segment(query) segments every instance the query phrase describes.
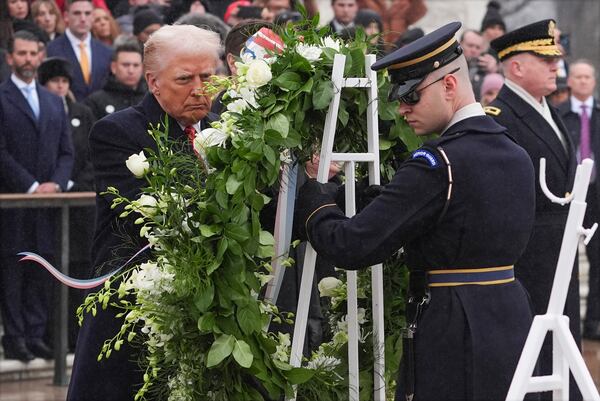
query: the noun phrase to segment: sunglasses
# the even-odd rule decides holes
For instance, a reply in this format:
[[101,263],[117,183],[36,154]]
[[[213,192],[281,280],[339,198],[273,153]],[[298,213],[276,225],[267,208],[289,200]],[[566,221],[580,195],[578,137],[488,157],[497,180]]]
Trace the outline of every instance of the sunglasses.
[[404,95],[397,98],[399,101],[401,103],[412,106],[417,104],[420,100],[420,93],[430,86],[444,79],[448,75],[456,73],[461,68],[457,66],[457,68],[426,85],[420,89],[416,89]]

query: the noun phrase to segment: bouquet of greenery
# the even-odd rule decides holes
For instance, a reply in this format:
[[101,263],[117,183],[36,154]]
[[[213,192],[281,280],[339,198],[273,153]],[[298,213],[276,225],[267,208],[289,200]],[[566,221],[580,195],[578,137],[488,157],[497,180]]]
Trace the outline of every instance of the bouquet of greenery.
[[[238,78],[220,79],[226,90],[223,100],[226,110],[219,121],[197,135],[194,146],[198,157],[182,152],[168,138],[168,126],[150,127],[149,133],[156,141],[159,150],[134,155],[127,161],[132,173],[145,178],[148,184],[138,199],[125,199],[112,187],[106,192],[114,197],[114,206],[125,202],[124,216],[134,213],[139,215],[140,236],[148,238],[152,251],[151,259],[116,276],[99,292],[90,295],[80,309],[80,316],[110,304],[121,308],[125,323],[114,338],[107,339],[98,358],[107,358],[126,341],[135,343],[143,353],[144,382],[135,399],[144,399],[151,392],[160,399],[179,400],[218,400],[225,401],[277,399],[292,394],[294,385],[298,385],[299,398],[322,399],[322,393],[336,400],[345,398],[347,393],[341,360],[344,346],[343,335],[335,334],[303,367],[295,368],[289,365],[289,336],[268,331],[269,321],[290,320],[291,316],[281,315],[275,305],[259,298],[262,288],[272,277],[271,262],[275,256],[273,235],[262,228],[259,217],[262,209],[273,200],[264,194],[278,181],[283,163],[290,163],[292,156],[301,161],[309,159],[318,147],[329,103],[335,90],[331,82],[332,59],[338,52],[346,55],[345,76],[364,76],[364,54],[369,51],[369,39],[359,30],[355,40],[345,43],[327,35],[327,28],[317,29],[318,18],[287,26],[280,33],[284,46],[279,52],[243,57],[238,64]],[[361,152],[365,149],[367,96],[365,90],[350,88],[343,91],[338,118],[337,151]],[[404,141],[410,149],[416,147],[416,140],[395,112],[396,104],[387,102],[388,78],[380,73],[377,84],[382,94],[379,100],[380,119],[390,122],[391,130],[381,140],[383,171],[388,178],[394,169],[386,162],[395,146]],[[403,280],[394,280],[391,288],[386,301],[397,298]],[[390,344],[387,353],[400,353],[398,344]],[[401,322],[401,317],[388,314],[388,318]]]

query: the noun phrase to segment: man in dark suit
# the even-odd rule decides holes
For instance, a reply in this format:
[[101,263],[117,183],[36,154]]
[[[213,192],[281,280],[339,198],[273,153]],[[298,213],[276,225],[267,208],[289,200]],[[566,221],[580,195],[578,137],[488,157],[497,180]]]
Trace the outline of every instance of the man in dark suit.
[[[566,125],[577,148],[579,159],[591,158],[595,160],[595,155],[600,155],[600,106],[593,96],[596,86],[595,69],[592,63],[586,60],[577,60],[570,65],[567,83],[571,91],[571,95],[568,101],[559,106],[559,111]],[[589,339],[600,340],[600,236],[595,235],[586,247],[586,252],[589,262],[589,290],[587,300],[587,309],[583,326],[583,337]],[[597,165],[595,164],[590,185],[588,190],[586,215],[584,221],[585,226],[589,227],[596,222],[600,222],[600,188],[598,188]]]
[[461,23],[453,22],[382,58],[372,66],[375,71],[387,67],[393,84],[389,97],[400,102],[399,111],[418,136],[439,133],[440,137],[427,142],[399,167],[394,177],[374,200],[352,218],[347,218],[328,193],[327,186],[310,179],[301,187],[296,205],[296,227],[300,227],[320,256],[340,267],[354,269],[383,262],[403,246],[410,273],[410,291],[407,312],[408,335],[404,346],[415,351],[404,354],[395,400],[437,400],[501,400],[505,398],[532,320],[532,314],[524,288],[514,276],[513,265],[525,249],[534,222],[534,170],[528,155],[507,134],[506,129],[485,114],[480,104],[476,103],[469,78],[467,62],[455,37]]
[[65,21],[68,26],[64,34],[50,42],[47,47],[47,57],[60,57],[69,60],[74,68],[74,74],[71,89],[77,101],[81,101],[90,94],[103,87],[110,71],[112,50],[91,36],[93,6],[91,0],[72,0],[67,3],[67,8],[64,14]]
[[[553,20],[544,20],[520,28],[492,41],[491,46],[497,53],[503,65],[506,80],[495,101],[486,108],[486,112],[507,128],[509,133],[529,154],[536,170],[536,219],[533,233],[525,252],[515,267],[517,276],[528,290],[536,314],[546,314],[569,209],[551,202],[542,191],[539,182],[539,160],[543,157],[547,160],[546,171],[546,181],[550,190],[558,196],[566,196],[572,189],[577,162],[574,145],[568,132],[556,110],[544,98],[556,89],[557,60],[561,53],[554,41],[553,30],[555,25]],[[581,342],[580,327],[578,267],[575,263],[564,313],[569,317],[572,333],[577,343]],[[552,365],[552,348],[549,340],[540,353],[540,374],[550,374]],[[571,385],[572,395],[578,390],[575,385]]]
[[331,4],[334,14],[334,18],[328,23],[332,33],[340,33],[345,30],[354,26],[354,20],[358,11],[358,7],[357,0],[332,0]]
[[[8,62],[12,70],[12,75],[0,88],[0,193],[32,193],[49,194],[66,190],[73,163],[73,156],[66,114],[61,100],[36,83],[35,74],[40,62],[37,37],[29,32],[18,31],[11,42],[8,51]],[[35,357],[52,358],[51,351],[43,340],[46,332],[51,277],[38,266],[17,263],[17,253],[23,251],[36,251],[49,260],[53,259],[55,247],[55,221],[53,212],[43,209],[0,210],[0,275],[2,286],[0,294],[5,335],[2,340],[6,357],[28,361]]]
[[[217,116],[210,114],[210,98],[203,93],[203,84],[215,73],[219,58],[220,44],[218,34],[188,25],[163,26],[154,33],[145,46],[144,61],[145,75],[150,91],[138,105],[109,115],[96,123],[90,135],[90,147],[95,173],[95,182],[97,193],[97,221],[92,254],[92,258],[95,268],[91,275],[98,276],[115,269],[144,245],[139,235],[139,226],[134,225],[135,216],[123,219],[118,218],[124,207],[111,208],[112,198],[100,195],[109,186],[117,188],[122,195],[133,200],[138,198],[146,180],[137,178],[127,169],[125,162],[130,156],[146,148],[157,150],[156,144],[147,131],[150,124],[156,125],[168,116],[170,138],[185,143],[185,150],[192,152],[190,141],[196,133],[207,127],[209,120]],[[110,306],[105,310],[99,309],[95,317],[86,316],[78,338],[74,365],[67,400],[106,401],[120,401],[133,398],[143,380],[143,373],[136,364],[137,355],[126,342],[118,352],[113,352],[110,358],[98,362],[97,357],[105,340],[114,336],[122,325],[124,319],[114,316],[123,311]]]

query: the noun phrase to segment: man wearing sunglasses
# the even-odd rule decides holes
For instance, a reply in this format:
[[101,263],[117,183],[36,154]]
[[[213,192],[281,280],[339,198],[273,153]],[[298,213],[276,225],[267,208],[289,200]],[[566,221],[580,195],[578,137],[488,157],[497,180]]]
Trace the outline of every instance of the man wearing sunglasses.
[[300,190],[296,205],[296,224],[320,255],[342,269],[357,269],[383,262],[403,247],[410,274],[409,297],[406,309],[407,328],[396,400],[500,400],[505,398],[532,321],[532,315],[526,292],[514,275],[513,267],[526,247],[534,221],[534,169],[527,153],[508,136],[505,128],[486,115],[474,96],[468,74],[467,63],[455,35],[461,24],[455,21],[380,59],[372,68],[376,70],[387,68],[392,80],[391,98],[399,101],[399,111],[418,135],[439,134],[438,138],[428,141],[400,166],[392,180],[371,203],[352,218],[347,218],[331,197],[324,185],[310,179]]

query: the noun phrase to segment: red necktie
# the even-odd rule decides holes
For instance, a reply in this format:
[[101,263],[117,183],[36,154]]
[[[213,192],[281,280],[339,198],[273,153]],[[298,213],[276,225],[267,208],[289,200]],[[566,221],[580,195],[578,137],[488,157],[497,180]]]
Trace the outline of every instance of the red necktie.
[[194,127],[192,126],[187,126],[186,128],[185,126],[184,132],[187,136],[191,145],[193,146],[194,140],[196,135],[196,131]]

